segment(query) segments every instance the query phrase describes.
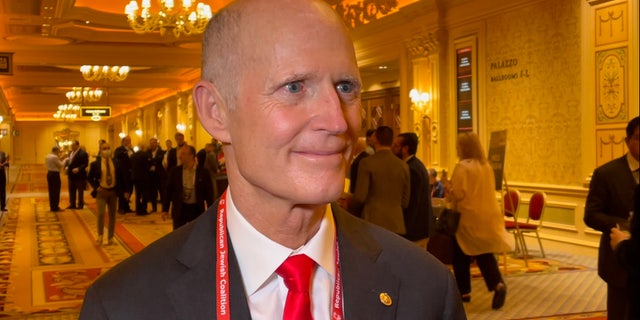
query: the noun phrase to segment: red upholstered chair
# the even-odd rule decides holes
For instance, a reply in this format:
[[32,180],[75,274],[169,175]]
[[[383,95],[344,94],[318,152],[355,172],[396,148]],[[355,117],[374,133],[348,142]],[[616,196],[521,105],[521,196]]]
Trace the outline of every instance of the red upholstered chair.
[[519,229],[518,216],[518,210],[521,198],[520,193],[517,189],[509,188],[503,195],[503,199],[502,199],[505,217],[507,218],[505,221],[505,228],[510,232],[514,234],[515,241],[516,245],[516,252],[522,251],[523,256],[526,266],[527,264],[527,248],[521,233]]
[[522,222],[518,223],[517,227],[522,237],[523,233],[535,233],[536,237],[538,241],[542,257],[546,256],[542,245],[540,236],[538,231],[541,229],[542,225],[544,210],[546,206],[546,194],[543,192],[535,192],[531,197],[529,203],[529,209],[528,216],[526,222]]

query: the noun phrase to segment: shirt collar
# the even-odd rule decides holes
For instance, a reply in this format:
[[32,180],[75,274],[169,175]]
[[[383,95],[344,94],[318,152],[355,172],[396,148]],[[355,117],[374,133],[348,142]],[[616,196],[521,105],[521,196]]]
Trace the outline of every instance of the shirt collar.
[[227,188],[227,226],[232,245],[236,255],[247,295],[252,295],[273,277],[277,268],[293,253],[300,254],[304,253],[312,259],[335,280],[335,257],[334,243],[336,230],[330,204],[328,204],[318,232],[303,246],[295,250],[290,249],[275,242],[259,232],[245,219],[235,206],[231,194],[231,190]]
[[626,155],[627,160],[631,171],[634,172],[634,171],[639,169],[639,161],[637,160],[628,152]]

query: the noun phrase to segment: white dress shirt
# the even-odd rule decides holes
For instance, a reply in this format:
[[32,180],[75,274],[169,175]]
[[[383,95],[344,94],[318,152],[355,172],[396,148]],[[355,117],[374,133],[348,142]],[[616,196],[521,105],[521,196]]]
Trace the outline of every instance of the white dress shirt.
[[306,244],[295,250],[283,246],[271,240],[256,230],[242,215],[235,206],[233,202],[230,189],[228,189],[227,196],[228,231],[240,268],[252,319],[282,319],[284,307],[288,290],[282,279],[274,271],[292,254],[305,254],[315,261],[318,265],[312,277],[311,294],[311,303],[313,319],[331,319],[331,308],[335,277],[334,242],[336,229],[330,205],[327,205],[327,209],[318,231]]

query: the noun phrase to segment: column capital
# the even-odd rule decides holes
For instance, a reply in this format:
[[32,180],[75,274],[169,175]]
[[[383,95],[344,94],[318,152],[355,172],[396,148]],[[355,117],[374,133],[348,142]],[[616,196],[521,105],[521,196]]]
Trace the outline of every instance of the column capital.
[[589,5],[594,6],[604,3],[614,1],[612,0],[586,0],[586,1]]
[[412,37],[406,44],[408,50],[410,54],[412,59],[426,57],[431,53],[437,50],[439,44],[436,37],[432,32],[427,34],[419,34]]

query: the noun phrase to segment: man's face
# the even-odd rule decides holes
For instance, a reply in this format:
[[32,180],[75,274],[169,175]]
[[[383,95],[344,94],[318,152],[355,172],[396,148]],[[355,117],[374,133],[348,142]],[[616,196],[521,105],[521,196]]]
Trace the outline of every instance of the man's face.
[[172,148],[172,141],[170,140],[166,140],[165,144],[167,149],[168,150]]
[[195,157],[191,154],[189,149],[185,147],[179,149],[178,156],[181,162],[184,166],[185,168],[189,168],[193,166],[195,159]]
[[175,138],[178,146],[182,146],[184,143],[184,136],[180,135],[176,135]]
[[[236,109],[228,112],[228,128],[231,146],[224,151],[228,161],[234,162],[244,184],[295,204],[323,204],[338,199],[343,189],[345,173],[360,126],[360,79],[352,44],[343,31],[333,26],[328,26],[320,17],[286,12],[286,23],[276,25],[272,28],[260,28],[255,26],[274,24],[264,20],[275,18],[256,15],[252,30],[246,30],[242,44],[245,48],[244,52],[250,52],[251,69],[239,73],[239,88]],[[253,33],[257,34],[248,41],[247,34]]]
[[150,149],[155,151],[158,146],[158,141],[155,139],[150,139],[149,144]]
[[129,137],[125,137],[123,141],[123,145],[129,148],[131,147],[131,138]]
[[633,135],[628,138],[626,138],[626,143],[629,150],[629,153],[637,160],[639,159],[640,153],[640,127],[636,127],[636,128]]
[[403,155],[402,151],[403,145],[403,138],[398,136],[396,136],[393,142],[392,147],[391,149],[394,154],[401,159],[403,159]]

